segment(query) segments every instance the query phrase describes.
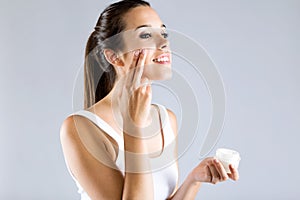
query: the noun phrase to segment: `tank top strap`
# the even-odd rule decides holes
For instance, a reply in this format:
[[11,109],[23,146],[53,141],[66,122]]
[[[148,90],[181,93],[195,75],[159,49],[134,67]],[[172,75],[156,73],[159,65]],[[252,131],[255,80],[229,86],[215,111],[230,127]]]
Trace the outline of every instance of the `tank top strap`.
[[172,143],[174,140],[175,139],[172,127],[171,126],[169,116],[167,110],[163,105],[155,103],[154,105],[155,105],[159,108],[159,112],[161,120],[161,127],[162,125],[164,139],[165,147]]
[[[124,146],[123,139],[109,124],[97,115],[89,111],[85,110],[81,110],[77,111],[70,115],[77,115],[85,117],[91,121],[107,134],[115,140],[118,144],[120,149],[124,151]],[[159,113],[161,120],[161,124],[164,134],[164,140],[165,146],[166,146],[173,142],[175,138],[174,135],[173,131],[170,124],[169,116],[167,110],[163,105],[155,103],[154,105],[158,107]]]
[[91,121],[107,134],[115,140],[118,144],[119,148],[123,150],[124,148],[123,138],[105,121],[97,115],[89,111],[85,110],[80,110],[76,112],[71,115],[77,115],[85,117]]

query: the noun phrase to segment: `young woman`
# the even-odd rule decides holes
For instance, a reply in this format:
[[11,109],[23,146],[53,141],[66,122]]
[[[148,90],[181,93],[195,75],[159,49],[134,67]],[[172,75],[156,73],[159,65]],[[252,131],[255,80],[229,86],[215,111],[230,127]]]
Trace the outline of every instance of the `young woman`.
[[85,80],[85,108],[67,117],[64,121],[61,128],[61,141],[65,158],[68,168],[78,187],[82,200],[92,199],[96,200],[133,199],[142,200],[151,199],[194,199],[202,183],[206,182],[215,184],[228,179],[238,180],[238,171],[230,166],[231,173],[227,174],[224,168],[217,159],[207,158],[191,171],[181,186],[177,186],[178,178],[176,139],[177,129],[176,115],[161,105],[151,104],[152,91],[150,81],[171,78],[171,57],[166,28],[157,14],[146,1],[138,0],[124,0],[109,5],[101,14],[94,31],[90,36],[87,43],[84,74]]

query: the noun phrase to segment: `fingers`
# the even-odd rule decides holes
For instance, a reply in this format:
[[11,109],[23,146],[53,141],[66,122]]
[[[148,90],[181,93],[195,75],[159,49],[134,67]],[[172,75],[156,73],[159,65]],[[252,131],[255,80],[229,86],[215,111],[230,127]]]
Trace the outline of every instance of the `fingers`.
[[133,57],[131,63],[129,67],[129,71],[126,74],[125,81],[125,85],[128,90],[131,86],[132,88],[132,83],[136,69],[137,63],[139,58],[140,52],[140,50],[137,50],[133,52]]
[[211,162],[208,166],[210,171],[211,177],[211,178],[210,182],[214,184],[218,183],[219,181],[219,176],[218,172],[215,167],[213,163],[211,163],[214,161],[211,161]]
[[234,168],[230,163],[229,168],[231,172],[232,173],[228,174],[229,178],[235,181],[237,181],[239,178],[239,174],[236,168]]
[[141,85],[141,79],[144,69],[146,58],[146,50],[144,49],[140,50],[137,50],[133,52],[133,57],[131,63],[129,67],[129,70],[126,77],[126,86],[127,88],[131,88],[134,90],[140,87]]
[[141,86],[141,80],[144,69],[146,58],[146,51],[147,50],[143,49],[141,51],[138,59],[137,62],[134,75],[133,80],[133,84],[135,88],[136,89]]
[[221,163],[218,159],[214,159],[213,161],[217,171],[218,171],[220,177],[220,181],[224,181],[228,179],[228,176],[225,169]]
[[192,171],[193,178],[194,176],[196,180],[200,182],[206,182],[214,184],[228,180],[229,178],[235,181],[239,179],[239,175],[237,169],[235,169],[232,164],[229,166],[231,173],[232,174],[227,173],[224,167],[221,162],[217,159],[212,157],[209,157],[205,159]]
[[140,50],[137,50],[133,52],[133,57],[132,61],[130,65],[130,69],[134,69],[137,65],[137,61],[138,61],[140,53]]
[[211,178],[210,182],[214,184],[218,183],[219,182],[225,181],[229,178],[227,174],[225,169],[218,159],[211,159],[208,166],[211,174]]

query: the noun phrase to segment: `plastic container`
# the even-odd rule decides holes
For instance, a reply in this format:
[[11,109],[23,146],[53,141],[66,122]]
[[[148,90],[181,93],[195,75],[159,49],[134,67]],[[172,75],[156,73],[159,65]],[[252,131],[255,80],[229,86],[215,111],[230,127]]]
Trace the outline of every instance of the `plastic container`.
[[223,148],[218,148],[216,152],[216,158],[221,162],[225,169],[227,173],[231,173],[229,168],[229,164],[232,164],[234,168],[238,168],[240,160],[241,160],[240,156],[238,152],[234,150]]

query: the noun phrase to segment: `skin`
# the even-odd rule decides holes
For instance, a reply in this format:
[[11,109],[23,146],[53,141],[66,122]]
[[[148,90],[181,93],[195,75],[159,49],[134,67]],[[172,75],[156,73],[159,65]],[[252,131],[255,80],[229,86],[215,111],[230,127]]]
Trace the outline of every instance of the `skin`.
[[[165,64],[164,65],[153,62],[153,59],[164,53],[170,52],[168,40],[162,36],[161,31],[156,34],[152,34],[153,38],[145,47],[145,41],[142,40],[136,43],[130,40],[126,40],[126,49],[132,49],[123,53],[113,51],[108,49],[104,51],[107,59],[115,68],[117,72],[118,78],[114,88],[106,97],[92,106],[88,110],[95,113],[103,119],[124,138],[124,147],[127,153],[125,153],[125,165],[126,171],[124,176],[117,170],[114,163],[118,149],[116,142],[87,119],[79,116],[69,116],[63,123],[61,129],[61,142],[66,160],[74,176],[92,199],[153,199],[153,181],[150,173],[145,173],[145,170],[150,170],[149,159],[149,155],[161,151],[163,142],[160,134],[149,139],[144,139],[145,134],[144,127],[155,126],[157,118],[151,104],[152,93],[151,86],[151,81],[170,78],[170,74],[164,75],[171,70],[171,63]],[[201,161],[189,174],[181,186],[175,190],[169,199],[194,199],[202,183],[205,182],[215,184],[229,179],[238,180],[239,176],[237,170],[230,166],[231,174],[227,174],[224,168],[217,159],[209,157]],[[126,24],[126,31],[133,30],[142,25],[147,25],[156,30],[160,30],[164,31],[161,20],[155,11],[149,7],[140,6],[131,10],[123,17]],[[78,135],[78,131],[88,131],[97,133],[99,143],[97,145],[101,153],[100,157],[107,160],[106,164],[101,162],[88,152]],[[175,135],[177,134],[177,126],[176,117],[172,111],[168,110],[171,126]],[[142,156],[133,156],[129,153],[139,153]],[[139,35],[141,30],[130,33]]]

